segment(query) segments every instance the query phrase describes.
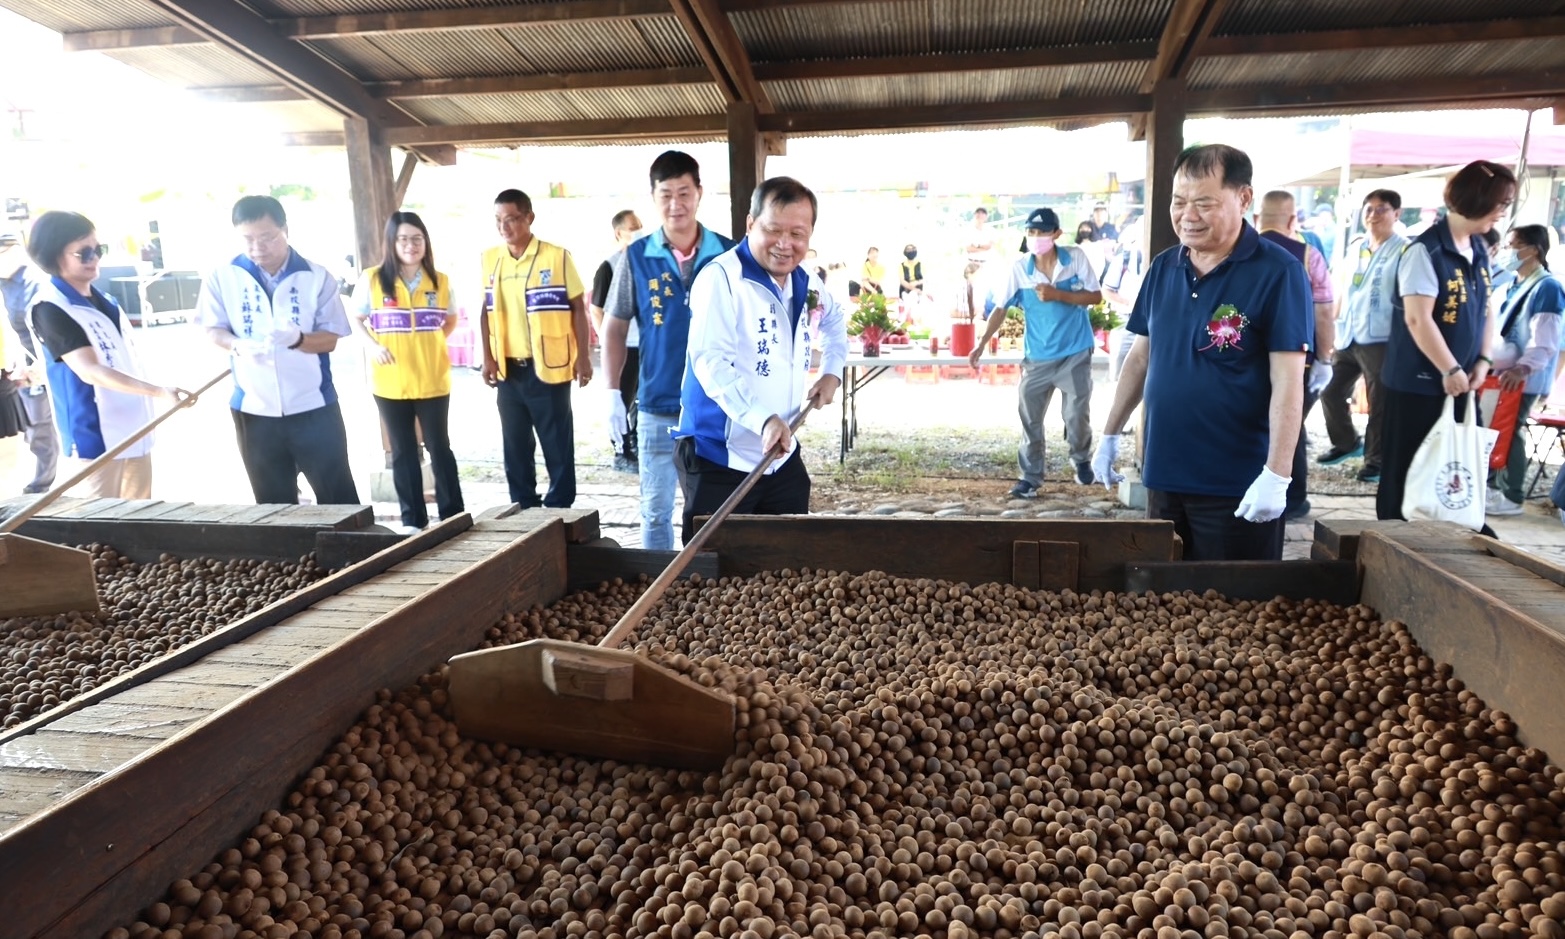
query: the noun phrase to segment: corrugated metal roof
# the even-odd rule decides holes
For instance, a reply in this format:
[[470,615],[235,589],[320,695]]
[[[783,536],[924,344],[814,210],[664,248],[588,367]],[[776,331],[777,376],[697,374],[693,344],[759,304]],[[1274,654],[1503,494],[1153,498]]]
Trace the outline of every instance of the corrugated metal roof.
[[768,61],[986,50],[1157,39],[1173,0],[1096,0],[1092,3],[1020,2],[1013,0],[930,0],[926,2],[791,6],[733,13],[729,18],[754,61]]
[[1081,97],[1133,93],[1146,70],[1145,62],[1113,62],[1091,65],[982,72],[930,73],[889,77],[767,82],[765,87],[778,111],[830,110],[879,107],[902,107],[1033,100],[1061,97]]
[[120,29],[170,25],[172,20],[152,5],[140,3],[114,3],[101,0],[4,0],[4,7],[32,21],[58,32],[81,30]]
[[363,80],[378,81],[483,75],[531,74],[540,70],[499,30],[464,30],[450,33],[419,33],[379,34],[309,41],[310,45]]
[[312,16],[354,13],[373,13],[503,6],[522,4],[546,4],[554,0],[399,0],[389,3],[372,0],[269,0],[267,7],[281,16]]
[[432,124],[495,123],[510,121],[555,121],[635,118],[643,115],[686,116],[721,113],[724,101],[713,85],[680,85],[651,88],[577,90],[542,93],[535,92],[420,99],[399,102],[399,106],[423,122]]
[[1230,56],[1198,60],[1188,77],[1191,89],[1243,87],[1249,85],[1312,85],[1407,80],[1431,76],[1480,76],[1525,72],[1530,69],[1556,68],[1565,62],[1565,39],[1541,39],[1366,51]]
[[1308,3],[1273,0],[1235,0],[1214,32],[1215,35],[1281,33],[1453,22],[1476,22],[1515,17],[1534,17],[1565,11],[1565,3],[1558,0],[1381,0],[1312,0]]
[[260,85],[272,85],[278,83],[275,76],[240,57],[211,43],[179,46],[122,50],[113,53],[112,57],[172,85],[189,88],[197,87]]

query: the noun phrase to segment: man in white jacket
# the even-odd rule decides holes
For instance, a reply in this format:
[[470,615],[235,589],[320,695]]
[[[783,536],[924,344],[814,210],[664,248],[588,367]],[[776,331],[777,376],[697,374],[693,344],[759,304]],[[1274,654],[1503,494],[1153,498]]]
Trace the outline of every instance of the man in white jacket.
[[[776,177],[763,182],[753,193],[745,239],[701,269],[692,286],[690,331],[679,422],[671,431],[676,439],[676,462],[685,499],[682,538],[686,544],[695,533],[694,518],[712,513],[771,452],[781,454],[735,511],[753,514],[806,514],[809,506],[810,480],[789,425],[804,407],[830,405],[841,382],[847,351],[845,314],[814,273],[802,267],[817,217],[817,197],[792,177]],[[808,371],[814,330],[818,330],[823,353],[820,377],[810,384]]]

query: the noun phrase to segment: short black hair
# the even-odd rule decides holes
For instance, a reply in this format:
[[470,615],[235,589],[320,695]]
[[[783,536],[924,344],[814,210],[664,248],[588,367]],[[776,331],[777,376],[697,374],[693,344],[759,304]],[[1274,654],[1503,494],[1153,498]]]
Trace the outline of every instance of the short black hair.
[[408,224],[418,229],[425,239],[425,252],[420,265],[429,278],[428,287],[438,288],[438,275],[433,258],[433,247],[427,226],[416,212],[400,211],[391,214],[385,227],[383,257],[379,267],[379,281],[384,293],[394,296],[396,275],[400,264],[396,251],[398,231],[401,225]]
[[612,229],[616,232],[622,231],[629,219],[635,217],[635,211],[631,209],[626,209],[618,212],[612,217],[611,223]]
[[240,198],[234,205],[231,214],[231,224],[236,226],[269,217],[280,227],[287,227],[286,214],[280,202],[274,197],[267,195],[249,195]]
[[1386,189],[1375,189],[1366,195],[1362,204],[1366,205],[1372,200],[1377,200],[1397,211],[1401,211],[1402,203],[1400,194],[1394,190]]
[[1182,171],[1189,177],[1202,178],[1220,173],[1221,183],[1226,188],[1236,188],[1253,185],[1253,164],[1249,156],[1243,151],[1231,146],[1222,144],[1196,145],[1185,149],[1177,156],[1173,169],[1175,177]]
[[529,214],[533,212],[533,206],[530,197],[524,192],[518,189],[510,188],[502,191],[494,198],[495,205],[508,204],[515,206],[520,212]]
[[1547,255],[1550,249],[1550,235],[1548,227],[1538,224],[1530,224],[1513,227],[1510,233],[1527,245],[1535,249],[1540,263],[1545,270],[1549,269]]
[[86,216],[74,212],[53,210],[41,214],[33,224],[27,247],[28,254],[38,266],[50,275],[58,275],[61,269],[60,260],[68,245],[93,233],[96,227]]
[[813,226],[818,218],[818,202],[814,192],[792,177],[780,176],[767,179],[757,186],[752,195],[749,213],[752,219],[759,217],[769,203],[780,207],[807,200],[811,208]]
[[987,217],[989,213],[985,207],[979,206],[974,211],[975,218],[980,213]]
[[1491,250],[1497,247],[1501,240],[1501,235],[1497,229],[1492,227],[1482,232],[1480,236]]
[[659,155],[651,165],[649,173],[649,188],[655,188],[658,183],[689,175],[697,186],[701,186],[699,163],[687,153],[676,150],[668,150]]
[[1517,185],[1513,172],[1503,165],[1485,160],[1477,160],[1466,165],[1448,180],[1444,192],[1444,203],[1449,210],[1468,219],[1480,219],[1492,213],[1503,203],[1514,198]]

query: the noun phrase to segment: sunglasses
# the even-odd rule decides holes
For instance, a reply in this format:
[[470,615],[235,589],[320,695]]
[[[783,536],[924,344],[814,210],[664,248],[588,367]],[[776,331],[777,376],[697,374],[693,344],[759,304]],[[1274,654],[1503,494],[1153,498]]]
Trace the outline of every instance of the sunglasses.
[[75,252],[68,252],[69,255],[76,258],[82,263],[86,264],[102,258],[109,250],[108,246],[104,244],[100,244],[96,246],[83,248]]

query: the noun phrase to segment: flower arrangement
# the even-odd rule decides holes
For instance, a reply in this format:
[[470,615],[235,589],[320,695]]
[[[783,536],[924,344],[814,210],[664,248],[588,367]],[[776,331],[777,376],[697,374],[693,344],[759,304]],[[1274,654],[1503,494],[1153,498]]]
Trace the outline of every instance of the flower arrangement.
[[1107,332],[1119,328],[1125,321],[1115,312],[1107,301],[1102,301],[1087,308],[1091,326],[1094,332]]
[[897,328],[888,311],[887,299],[883,294],[865,291],[858,298],[857,306],[849,319],[848,328],[849,334],[862,336],[868,334],[872,341],[883,337]]
[[1244,337],[1243,331],[1250,321],[1233,304],[1222,304],[1214,312],[1207,325],[1207,333],[1212,342],[1197,351],[1206,351],[1214,348],[1220,351],[1225,351],[1230,347],[1242,351],[1240,343]]

